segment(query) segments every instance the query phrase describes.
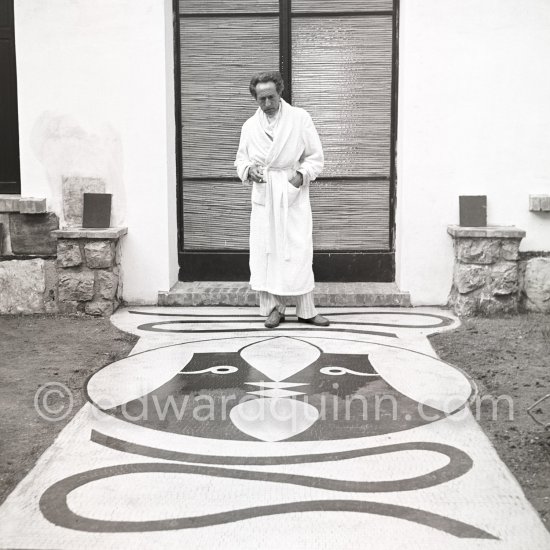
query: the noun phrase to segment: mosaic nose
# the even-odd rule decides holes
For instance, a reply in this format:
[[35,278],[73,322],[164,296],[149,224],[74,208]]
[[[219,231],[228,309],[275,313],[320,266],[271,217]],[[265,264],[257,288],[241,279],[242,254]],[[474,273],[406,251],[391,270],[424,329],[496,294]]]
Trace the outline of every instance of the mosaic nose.
[[284,337],[279,337],[251,345],[241,351],[242,358],[274,382],[247,382],[248,385],[257,387],[246,393],[260,397],[239,404],[231,410],[230,417],[231,421],[241,432],[263,441],[279,441],[287,439],[308,429],[319,417],[319,412],[315,407],[307,403],[288,398],[303,395],[303,392],[288,389],[308,385],[307,383],[286,383],[282,381],[306,368],[319,358],[321,353],[318,348],[301,341]]

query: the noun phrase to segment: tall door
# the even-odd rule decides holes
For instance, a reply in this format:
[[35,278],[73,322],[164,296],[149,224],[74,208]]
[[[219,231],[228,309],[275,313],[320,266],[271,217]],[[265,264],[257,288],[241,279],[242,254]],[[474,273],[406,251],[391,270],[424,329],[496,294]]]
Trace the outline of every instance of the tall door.
[[17,93],[16,77],[13,0],[0,0],[0,144],[0,193],[20,193],[20,177],[18,128]]
[[393,0],[254,0],[179,0],[179,29],[180,139],[179,209],[180,280],[247,280],[250,190],[237,179],[233,164],[243,122],[254,113],[257,106],[248,91],[248,83],[253,72],[280,69],[286,82],[285,100],[304,108],[312,115],[323,144],[326,159],[323,174],[311,187],[314,228],[314,270],[317,281],[392,281],[394,276],[393,231],[393,159],[395,115],[395,61],[394,34],[396,15]]

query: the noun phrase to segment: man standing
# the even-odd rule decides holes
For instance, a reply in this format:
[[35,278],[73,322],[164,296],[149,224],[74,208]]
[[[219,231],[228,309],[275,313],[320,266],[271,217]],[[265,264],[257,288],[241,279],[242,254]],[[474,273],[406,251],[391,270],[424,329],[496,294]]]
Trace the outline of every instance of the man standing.
[[291,106],[280,97],[285,86],[279,72],[263,72],[253,75],[249,88],[259,107],[254,115],[243,124],[235,165],[242,182],[252,182],[252,208],[250,230],[250,253],[251,287],[260,293],[260,313],[266,317],[265,326],[272,329],[285,319],[285,308],[289,301],[295,300],[298,321],[319,326],[329,326],[329,321],[317,313],[313,301],[314,278],[312,268],[313,253],[312,232],[312,216],[309,195],[309,185],[321,172],[324,162],[322,146],[311,117],[305,110]]

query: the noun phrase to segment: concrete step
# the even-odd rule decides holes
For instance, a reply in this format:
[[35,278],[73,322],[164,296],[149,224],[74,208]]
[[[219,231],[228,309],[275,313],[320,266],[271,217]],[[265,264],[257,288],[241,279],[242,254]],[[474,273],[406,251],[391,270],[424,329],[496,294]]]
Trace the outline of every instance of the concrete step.
[[[158,305],[163,306],[255,306],[259,305],[257,292],[250,288],[248,282],[224,282],[216,281],[184,282],[178,281],[169,292],[158,292]],[[409,292],[400,291],[395,283],[316,283],[315,292],[315,302],[317,306],[371,306],[384,307],[388,306],[411,307]]]

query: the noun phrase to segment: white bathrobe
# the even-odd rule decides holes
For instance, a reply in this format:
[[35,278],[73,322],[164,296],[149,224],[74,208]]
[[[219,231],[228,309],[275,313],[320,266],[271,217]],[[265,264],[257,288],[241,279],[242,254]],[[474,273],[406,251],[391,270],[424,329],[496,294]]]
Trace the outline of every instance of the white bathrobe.
[[[240,143],[235,163],[239,177],[244,182],[249,182],[248,173],[250,166],[254,163],[264,166],[264,183],[252,183],[252,208],[250,228],[250,256],[251,286],[254,290],[287,296],[304,294],[313,290],[314,282],[312,267],[313,254],[312,233],[312,217],[309,196],[309,185],[321,172],[324,162],[322,146],[311,117],[305,110],[292,106],[281,100],[279,118],[272,140],[265,129],[265,114],[259,109],[242,127]],[[303,185],[299,188],[294,187],[289,181],[298,171],[303,174]]]

